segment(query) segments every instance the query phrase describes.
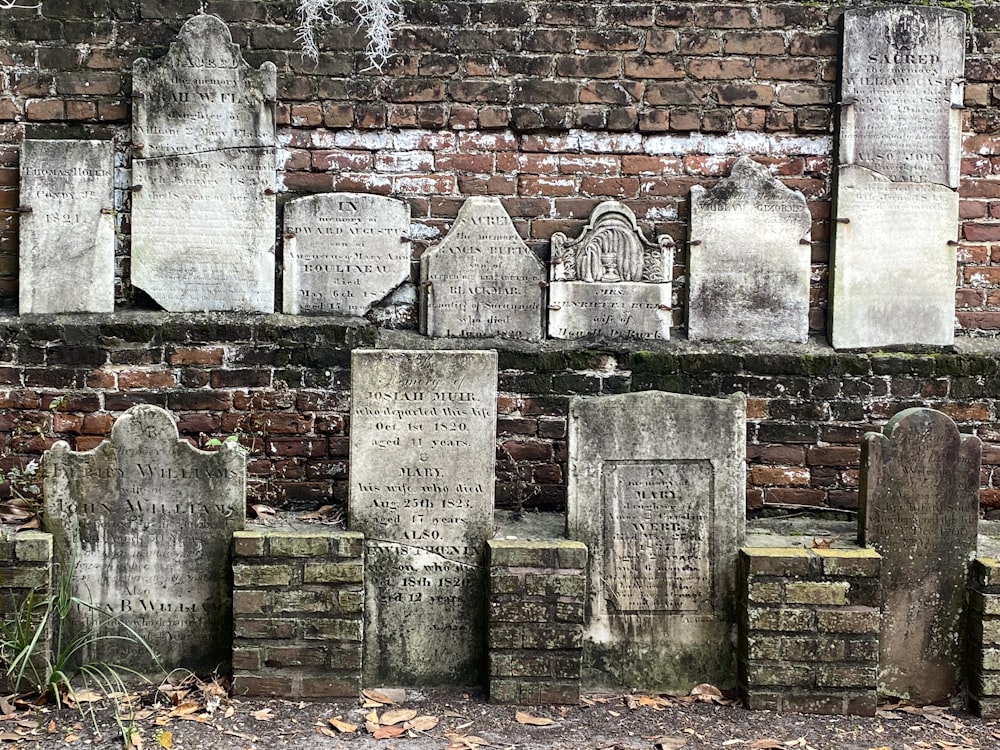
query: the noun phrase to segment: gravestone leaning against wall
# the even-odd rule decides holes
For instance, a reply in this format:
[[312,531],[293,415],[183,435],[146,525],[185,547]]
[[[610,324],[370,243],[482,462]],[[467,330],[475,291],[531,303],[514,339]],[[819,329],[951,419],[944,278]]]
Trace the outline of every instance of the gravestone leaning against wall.
[[486,608],[484,557],[486,540],[492,536],[495,476],[497,357],[496,351],[436,351],[354,350],[352,357],[349,517],[351,529],[366,534],[364,680],[368,685],[475,685],[484,681]]
[[28,140],[22,143],[20,166],[20,203],[28,210],[20,218],[19,309],[20,314],[41,313],[110,312],[114,310],[115,221],[113,211],[113,179],[114,145],[112,141]]
[[288,314],[328,313],[361,316],[410,277],[411,247],[408,237],[410,222],[410,206],[403,201],[382,196],[350,193],[331,193],[311,196],[290,201],[284,206],[284,228],[283,311]]
[[968,563],[977,548],[978,498],[982,444],[978,437],[960,434],[954,421],[941,412],[920,407],[901,411],[886,424],[883,433],[867,433],[862,444],[862,465],[860,481],[860,543],[874,546],[881,556],[882,614],[878,684],[880,693],[926,704],[953,696],[960,688],[963,663],[965,592]]
[[274,312],[275,159],[274,105],[276,96],[276,67],[268,61],[255,71],[245,62],[226,25],[216,16],[200,15],[187,20],[164,58],[154,63],[139,57],[133,66],[133,112],[132,281],[168,311],[236,310]]
[[[90,451],[77,453],[61,440],[45,454],[42,464],[45,527],[53,535],[57,561],[63,575],[73,567],[72,594],[115,616],[138,633],[162,659],[162,667],[211,672],[230,660],[232,635],[230,549],[233,532],[243,528],[245,516],[245,457],[228,442],[217,452],[200,451],[180,438],[172,416],[160,407],[141,405],[130,408],[113,426],[111,438]],[[147,672],[156,668],[145,651],[119,640],[98,642],[84,657],[88,660],[104,660]],[[84,632],[89,622],[87,610],[72,609],[70,623],[75,632]]]
[[786,187],[764,167],[745,155],[736,162],[729,176],[710,189],[696,186],[691,189],[690,248],[688,268],[688,337],[692,340],[766,340],[804,342],[808,339],[809,320],[810,246],[808,239],[812,218],[803,194]]
[[708,682],[721,687],[733,686],[736,676],[734,639],[737,620],[735,594],[737,551],[743,541],[745,521],[745,398],[741,393],[719,400],[657,391],[593,398],[574,398],[570,402],[567,529],[570,537],[588,544],[588,620],[584,646],[584,683],[596,687],[628,686],[639,689],[686,693],[696,684]]
[[498,198],[477,196],[466,199],[450,231],[441,243],[428,249],[421,258],[421,319],[423,332],[430,336],[455,337],[489,337],[494,336],[539,342],[543,337],[543,301],[544,266],[520,237],[511,219]]
[[552,250],[549,291],[549,336],[558,339],[574,339],[592,336],[629,339],[669,339],[672,311],[673,239],[663,234],[654,242],[648,241],[639,228],[634,213],[625,205],[616,201],[604,201],[595,208],[586,227],[577,239],[571,240],[561,232],[551,237]]
[[957,187],[960,167],[966,18],[964,12],[932,7],[896,6],[849,9],[844,14],[839,162],[835,176],[834,229],[831,270],[830,341],[836,349],[902,345],[949,345],[953,344],[958,205]]

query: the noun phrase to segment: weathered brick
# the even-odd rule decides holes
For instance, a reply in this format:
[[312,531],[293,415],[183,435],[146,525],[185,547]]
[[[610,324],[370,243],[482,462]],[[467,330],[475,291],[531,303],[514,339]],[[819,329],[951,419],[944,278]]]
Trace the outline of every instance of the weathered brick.
[[271,532],[268,536],[271,555],[275,557],[323,557],[328,554],[329,546],[329,539],[326,535],[301,533]]
[[849,603],[847,597],[851,584],[844,582],[788,582],[785,587],[786,595],[786,601],[790,604],[839,605],[845,605]]
[[851,607],[825,610],[821,609],[816,613],[817,630],[822,633],[840,633],[873,634],[878,632],[880,618],[879,613],[876,609],[867,607]]
[[340,641],[361,641],[363,627],[360,619],[345,620],[341,619],[329,619],[317,620],[313,619],[303,622],[303,637],[308,640],[325,639]]
[[295,571],[294,567],[287,565],[268,564],[260,565],[246,565],[237,563],[233,567],[234,586],[239,587],[270,586],[289,586],[295,578]]
[[364,569],[360,562],[328,563],[306,563],[303,572],[303,583],[307,584],[314,583],[361,583],[364,579]]

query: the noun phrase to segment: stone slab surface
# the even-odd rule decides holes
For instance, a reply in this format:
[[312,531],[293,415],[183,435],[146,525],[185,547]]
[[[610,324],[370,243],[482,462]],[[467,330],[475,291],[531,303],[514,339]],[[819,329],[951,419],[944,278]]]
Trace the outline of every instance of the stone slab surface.
[[767,168],[744,156],[735,163],[730,175],[708,190],[697,185],[691,189],[690,252],[688,267],[688,337],[692,340],[767,340],[805,342],[808,338],[809,291],[811,248],[808,240],[812,219],[803,193],[786,188]]
[[861,543],[874,546],[882,556],[882,624],[880,633],[879,694],[908,699],[923,704],[946,699],[960,690],[964,656],[964,608],[967,567],[977,548],[978,498],[982,444],[978,437],[960,434],[954,422],[946,414],[930,409],[913,407],[896,414],[880,433],[866,433],[863,445],[860,493]]
[[737,621],[735,595],[737,551],[744,538],[745,434],[745,398],[739,393],[725,400],[656,392],[594,398],[574,398],[570,403],[567,528],[569,537],[586,543],[590,551],[588,620],[584,651],[584,681],[590,687],[620,687],[684,693],[700,682],[732,687],[736,679],[735,650],[732,644]]
[[135,150],[133,164],[132,281],[166,310],[180,312],[227,310],[274,312],[275,145],[274,134],[274,103],[276,96],[276,68],[268,61],[255,71],[244,60],[225,23],[215,16],[199,15],[187,20],[164,58],[153,62],[139,57],[133,67],[133,139]]
[[421,258],[422,331],[430,336],[453,337],[500,337],[539,342],[543,336],[543,298],[544,266],[521,238],[499,198],[474,196],[464,202],[454,223],[443,241],[425,252]]
[[960,173],[966,13],[938,7],[897,6],[848,9],[844,15],[844,43],[842,61],[842,100],[846,105],[841,108],[840,165],[853,164],[871,169],[895,181],[933,183],[957,188]]
[[600,338],[646,340],[669,340],[671,323],[671,284],[648,284],[627,282],[609,283],[589,283],[577,281],[550,282],[549,293],[549,336],[558,339]]
[[[172,415],[156,406],[141,405],[132,407],[114,423],[111,438],[89,452],[74,452],[62,440],[44,455],[42,469],[46,528],[54,537],[57,560],[64,571],[76,565],[71,585],[74,595],[110,613],[145,639],[160,657],[167,671],[176,667],[210,672],[230,660],[232,634],[230,552],[232,535],[245,525],[245,458],[229,443],[217,452],[200,451],[179,437]],[[87,659],[103,659],[149,673],[157,668],[144,650],[120,641],[103,641],[87,653]],[[75,609],[69,622],[76,628],[86,628],[87,611]]]
[[332,193],[311,196],[290,201],[284,207],[283,311],[288,314],[328,313],[361,316],[410,277],[411,247],[408,237],[410,222],[410,206],[403,201],[382,196],[351,193]]
[[959,195],[943,185],[894,182],[865,168],[847,166],[839,170],[831,290],[832,295],[831,342],[836,349],[866,348],[899,345],[929,345],[948,346],[954,343],[956,247]]
[[363,532],[367,541],[366,565],[365,682],[371,685],[471,685],[481,683],[485,673],[485,542],[493,533],[497,353],[490,351],[445,351],[355,350],[352,357],[350,529]]
[[19,310],[20,314],[41,313],[112,312],[114,308],[115,226],[113,211],[113,183],[114,145],[112,141],[28,140],[22,143],[20,166],[20,204],[32,210],[20,215]]

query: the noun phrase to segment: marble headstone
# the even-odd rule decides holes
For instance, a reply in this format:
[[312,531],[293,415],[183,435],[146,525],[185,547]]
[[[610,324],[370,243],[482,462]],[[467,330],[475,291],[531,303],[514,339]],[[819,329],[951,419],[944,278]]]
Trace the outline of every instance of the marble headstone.
[[836,225],[836,244],[831,275],[832,341],[834,348],[843,349],[898,345],[951,345],[954,338],[954,304],[956,265],[956,244],[959,198],[957,192],[939,184],[898,183],[862,167],[843,167],[838,176],[837,215],[847,220]]
[[493,533],[497,353],[492,351],[426,351],[356,350],[352,356],[350,528],[366,534],[366,612],[364,662],[366,685],[472,685],[482,680],[485,655],[485,575],[483,565],[485,542]]
[[499,198],[477,196],[466,199],[444,241],[426,251],[421,258],[422,331],[431,337],[500,337],[539,342],[543,336],[543,284],[545,280],[544,266],[521,238]]
[[20,314],[41,313],[111,312],[114,308],[115,228],[113,209],[113,181],[114,147],[112,141],[28,140],[22,143],[20,167],[20,203],[31,211],[21,214],[19,235],[20,245],[19,272],[19,310]]
[[237,310],[272,312],[274,305],[275,148],[274,143],[274,102],[276,95],[276,67],[267,61],[256,71],[245,62],[226,25],[215,16],[197,15],[185,23],[165,57],[157,62],[137,58],[133,70],[133,112],[132,281],[168,311]]
[[605,201],[595,208],[586,227],[577,239],[571,240],[561,232],[551,237],[552,255],[550,270],[548,334],[551,338],[561,339],[600,337],[618,339],[669,339],[672,310],[671,286],[674,242],[668,235],[662,235],[653,243],[644,236],[631,209],[616,201]]
[[880,693],[926,704],[949,698],[959,690],[963,661],[964,607],[967,566],[977,547],[978,498],[982,444],[978,437],[960,434],[955,423],[944,413],[925,408],[911,408],[896,414],[880,433],[867,433],[862,446],[860,543],[875,547],[882,557],[882,616],[878,684]]
[[953,189],[958,187],[960,170],[966,14],[942,8],[909,5],[852,9],[845,11],[838,169],[835,176],[834,227],[831,267],[830,338],[834,348],[845,349],[909,345],[949,346],[954,340],[955,249],[958,220],[958,199]]
[[803,193],[789,189],[771,175],[768,169],[747,157],[739,158],[729,176],[710,189],[696,186],[691,189],[690,248],[688,268],[688,337],[692,340],[768,340],[804,342],[808,339],[811,216]]
[[[111,438],[90,451],[77,453],[61,440],[44,455],[42,469],[46,530],[53,534],[58,564],[66,571],[74,564],[72,594],[112,614],[140,635],[160,657],[166,670],[178,667],[207,672],[230,660],[232,625],[231,617],[230,548],[233,533],[243,528],[245,516],[245,458],[228,442],[217,452],[200,451],[179,437],[172,415],[158,407],[143,404],[129,409],[113,426]],[[99,642],[86,656],[87,660],[102,659],[147,672],[156,668],[144,649],[114,640]],[[86,610],[72,610],[72,625],[85,629],[88,616]]]
[[737,622],[735,594],[737,550],[744,538],[745,472],[745,400],[742,393],[718,400],[656,391],[614,396],[572,399],[569,411],[568,536],[588,544],[588,623],[584,646],[584,683],[602,687],[623,686],[685,694],[696,684],[708,682],[721,687],[732,686],[737,678],[733,642]]
[[842,60],[842,99],[839,156],[840,165],[858,165],[900,182],[934,183],[957,188],[960,171],[966,17],[964,12],[939,7],[898,6],[849,9],[844,13],[844,42]]
[[410,206],[401,200],[375,195],[348,193],[331,193],[311,196],[290,201],[284,207],[284,229],[283,311],[288,314],[328,313],[361,316],[409,278],[411,254],[409,238]]

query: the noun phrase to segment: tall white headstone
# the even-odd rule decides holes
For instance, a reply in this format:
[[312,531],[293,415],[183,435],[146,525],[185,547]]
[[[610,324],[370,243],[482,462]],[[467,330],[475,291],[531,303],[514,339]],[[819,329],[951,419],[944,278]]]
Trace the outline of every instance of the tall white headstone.
[[39,313],[111,312],[114,308],[115,242],[115,224],[113,210],[113,179],[114,147],[112,141],[28,140],[22,143],[20,167],[20,203],[29,210],[21,215],[19,234],[20,247],[19,270],[19,310],[20,314]]
[[493,533],[497,352],[488,351],[429,351],[355,350],[352,356],[350,527],[366,534],[366,608],[364,673],[367,685],[471,685],[482,681],[485,664],[485,583],[483,561],[486,541]]
[[954,338],[954,299],[958,213],[957,189],[960,169],[966,15],[962,11],[908,5],[851,9],[845,11],[839,154],[840,163],[835,178],[834,222],[829,329],[832,345],[839,349],[866,348],[900,345],[952,345]]
[[132,281],[168,311],[233,310],[272,312],[274,305],[275,166],[274,105],[276,94],[276,67],[267,61],[256,71],[245,62],[226,25],[216,16],[197,15],[185,23],[167,55],[161,61],[136,60],[133,70],[133,112]]

